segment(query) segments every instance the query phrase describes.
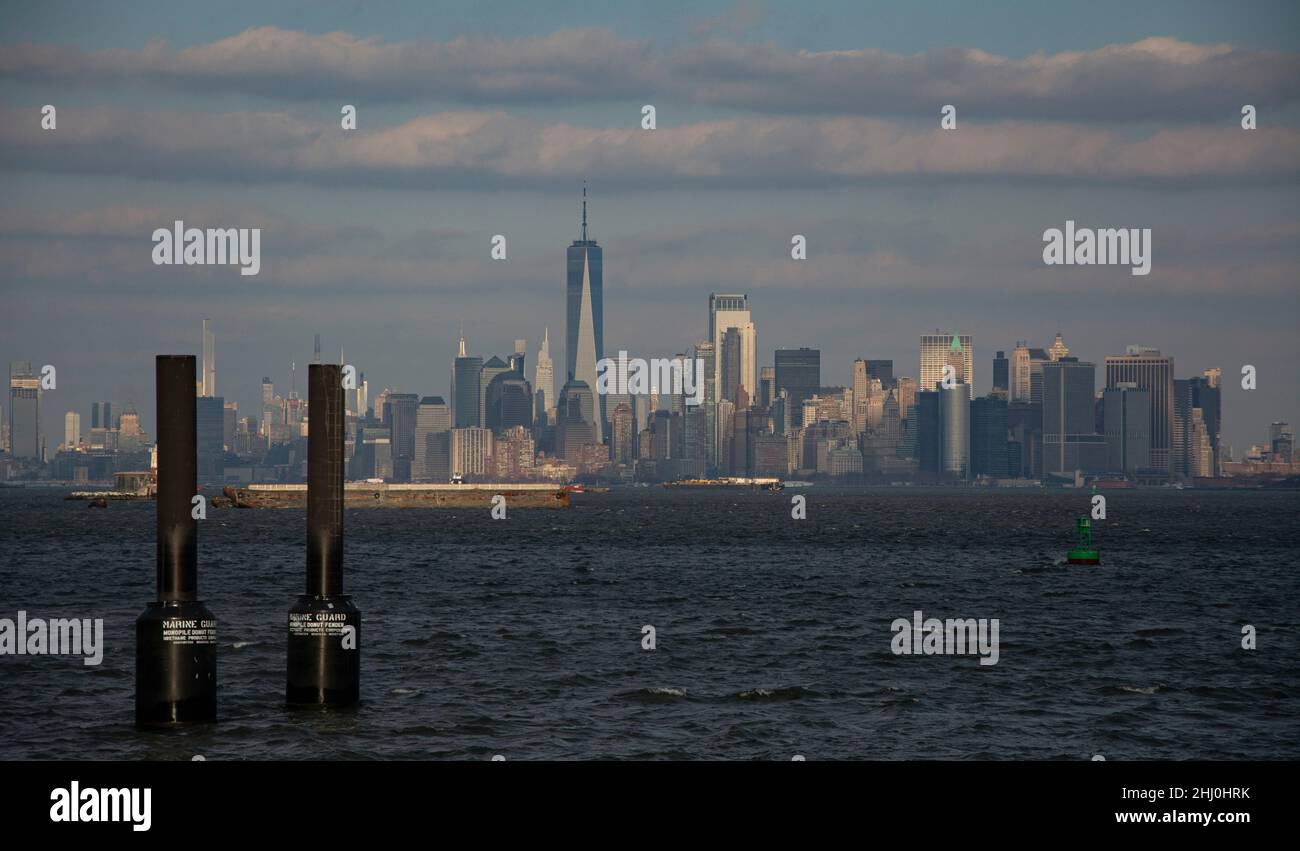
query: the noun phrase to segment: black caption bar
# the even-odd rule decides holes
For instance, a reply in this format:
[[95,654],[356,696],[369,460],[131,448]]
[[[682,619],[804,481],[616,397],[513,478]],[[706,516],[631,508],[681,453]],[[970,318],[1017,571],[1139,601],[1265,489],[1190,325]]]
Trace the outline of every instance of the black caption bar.
[[300,815],[313,812],[328,817],[329,837],[428,827],[431,816],[447,831],[487,826],[494,832],[527,823],[546,834],[577,818],[591,826],[609,814],[651,807],[643,814],[683,825],[683,817],[763,830],[846,824],[857,830],[961,831],[973,827],[1007,833],[1068,836],[1091,834],[1230,838],[1257,827],[1280,829],[1290,820],[1284,812],[1295,798],[1292,763],[954,763],[950,762],[779,764],[689,764],[649,763],[605,765],[329,762],[9,763],[0,782],[5,827],[130,839],[179,837],[200,828],[205,839],[238,838],[255,828],[259,835],[301,835]]

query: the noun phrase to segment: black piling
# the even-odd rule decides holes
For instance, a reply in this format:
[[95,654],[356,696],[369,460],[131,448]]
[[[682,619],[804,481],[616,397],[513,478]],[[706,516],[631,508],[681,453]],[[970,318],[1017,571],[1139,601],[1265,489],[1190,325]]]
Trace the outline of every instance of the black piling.
[[159,355],[156,359],[157,445],[157,552],[156,575],[157,598],[136,621],[136,723],[140,726],[167,726],[216,720],[217,661],[216,619],[197,596],[197,521],[192,514],[197,493],[197,456],[195,388],[196,360],[193,355]]
[[306,591],[289,611],[288,622],[286,704],[292,707],[343,707],[359,701],[359,672],[360,614],[343,590],[344,409],[341,366],[332,364],[309,365],[307,536]]

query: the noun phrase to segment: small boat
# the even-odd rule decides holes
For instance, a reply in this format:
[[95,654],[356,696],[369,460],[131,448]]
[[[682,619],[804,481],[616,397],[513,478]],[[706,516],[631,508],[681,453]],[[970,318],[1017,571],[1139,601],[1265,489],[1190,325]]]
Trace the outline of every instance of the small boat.
[[1071,564],[1100,565],[1100,551],[1093,548],[1091,536],[1090,518],[1080,516],[1077,520],[1077,546],[1067,552],[1067,562]]

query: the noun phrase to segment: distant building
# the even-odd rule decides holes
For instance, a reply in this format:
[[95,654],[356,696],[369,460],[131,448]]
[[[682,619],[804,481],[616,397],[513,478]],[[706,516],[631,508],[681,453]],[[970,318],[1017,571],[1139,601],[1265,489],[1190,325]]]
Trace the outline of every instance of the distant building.
[[224,482],[224,399],[220,397],[200,397],[195,398],[196,408],[197,473],[198,484],[212,484]]
[[484,365],[482,357],[467,356],[465,339],[462,333],[459,341],[458,354],[453,363],[452,386],[451,390],[453,422],[454,428],[466,428],[482,426],[480,415],[482,410],[481,389],[481,381]]
[[533,438],[529,430],[522,426],[513,426],[494,436],[491,456],[494,475],[497,481],[509,482],[529,478],[533,475],[536,451]]
[[[711,293],[709,297],[709,339],[717,356],[714,372],[718,398],[735,402],[735,390],[737,386],[744,388],[749,399],[754,400],[759,398],[756,333],[755,327],[751,319],[747,295]],[[734,371],[730,377],[730,381],[724,380],[723,373],[727,366],[728,350],[724,348],[723,337],[729,329],[736,329]]]
[[882,388],[888,390],[894,385],[893,364],[892,359],[867,359],[866,364],[866,370],[868,378],[880,381]]
[[821,350],[803,347],[798,349],[777,349],[774,353],[774,369],[777,391],[786,391],[787,397],[786,405],[792,427],[802,426],[803,402],[821,386]]
[[69,449],[76,449],[80,442],[81,436],[81,418],[80,414],[74,411],[68,411],[65,415],[64,446]]
[[451,435],[452,476],[470,477],[475,476],[482,477],[488,473],[489,460],[493,451],[493,435],[489,429],[478,427],[452,429]]
[[611,459],[615,464],[624,465],[629,465],[635,462],[635,423],[631,405],[626,402],[621,402],[614,409],[611,415]]
[[1008,403],[1005,397],[991,395],[974,399],[971,404],[970,445],[970,472],[972,477],[985,476],[998,479],[1011,477],[1011,466],[1009,454],[1007,414]]
[[1131,383],[1121,383],[1103,391],[1103,417],[1107,450],[1106,471],[1131,475],[1150,467],[1150,392]]
[[1122,384],[1130,384],[1150,392],[1151,418],[1151,467],[1174,474],[1173,442],[1174,418],[1174,358],[1161,355],[1159,350],[1138,346],[1130,346],[1124,356],[1108,356],[1105,360],[1107,388],[1114,388]]
[[775,367],[765,366],[760,368],[759,389],[758,403],[760,407],[769,408],[776,397],[776,388]]
[[450,446],[451,412],[444,398],[440,396],[426,396],[421,399],[417,408],[414,441],[414,454],[411,473],[411,481],[418,482],[443,483],[450,481]]
[[561,390],[557,406],[556,439],[556,454],[568,462],[577,464],[581,461],[584,446],[599,443],[595,421],[595,400],[591,389],[586,382],[575,379],[567,382]]
[[13,458],[43,461],[45,455],[40,413],[41,394],[40,377],[32,369],[31,362],[13,362],[10,367],[9,422],[9,452]]
[[1106,440],[1096,430],[1095,407],[1095,364],[1067,356],[1043,365],[1043,464],[1045,473],[1102,472],[1106,467]]
[[1055,336],[1054,342],[1047,352],[1051,361],[1058,361],[1068,356],[1070,351],[1063,341],[1062,335],[1058,332]]
[[970,335],[941,334],[937,333],[930,335],[922,335],[920,339],[920,385],[923,390],[935,390],[943,376],[944,365],[952,365],[956,381],[965,384],[969,399],[973,397],[973,343]]
[[539,352],[535,370],[534,391],[537,397],[535,419],[539,422],[544,424],[548,421],[550,414],[556,403],[555,392],[553,363],[549,352],[549,327],[545,329],[541,348]]
[[997,351],[993,364],[992,389],[990,395],[994,397],[1009,400],[1010,379],[1009,362],[1003,351]]
[[395,482],[411,482],[411,472],[415,454],[415,438],[417,422],[417,409],[421,398],[415,393],[389,393],[383,405],[383,422],[391,429],[393,473],[392,477]]
[[969,477],[970,447],[970,410],[971,406],[970,391],[965,384],[960,382],[951,388],[939,390],[942,439],[941,448],[941,473],[946,477],[965,479]]
[[[594,392],[597,383],[597,365],[604,356],[603,343],[603,251],[595,239],[589,239],[586,204],[586,190],[584,186],[582,210],[581,237],[567,248],[565,381],[581,381]],[[606,421],[605,398],[594,399],[593,442],[602,444]]]
[[531,385],[519,370],[511,369],[496,375],[486,387],[484,395],[485,413],[485,426],[497,434],[518,427],[531,429],[534,423],[534,399]]
[[935,390],[922,390],[917,392],[914,415],[916,422],[916,435],[914,449],[920,472],[936,475],[940,473],[943,453],[943,434],[939,392]]

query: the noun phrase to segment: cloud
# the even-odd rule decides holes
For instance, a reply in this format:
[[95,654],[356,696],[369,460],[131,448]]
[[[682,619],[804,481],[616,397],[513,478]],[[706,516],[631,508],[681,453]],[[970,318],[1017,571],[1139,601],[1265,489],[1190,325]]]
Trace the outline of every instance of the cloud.
[[[779,222],[751,213],[723,220],[663,225],[613,238],[606,246],[607,299],[644,305],[698,303],[703,292],[742,289],[771,299],[798,292],[804,300],[832,300],[864,293],[893,302],[963,303],[992,297],[987,282],[997,280],[997,297],[1074,294],[1126,303],[1184,297],[1277,299],[1293,297],[1298,222],[1291,218],[1265,228],[1209,228],[1155,221],[1153,271],[1137,285],[1126,267],[1043,267],[1041,260],[1043,223],[986,221],[960,233],[948,233],[939,223],[916,217],[812,217],[799,228],[808,237],[809,261],[789,259],[790,232]],[[238,217],[219,207],[185,210],[114,206],[61,215],[0,212],[0,258],[10,290],[64,296],[110,292],[117,296],[151,293],[166,297],[208,288],[249,297],[280,299],[311,295],[449,297],[464,301],[553,299],[562,264],[562,243],[546,251],[524,250],[507,262],[490,261],[482,234],[422,227],[382,233],[374,228],[320,224],[252,210]],[[153,266],[151,231],[179,216],[194,226],[214,223],[262,227],[262,272],[256,279],[241,277],[235,268]]]
[[1300,173],[1300,130],[1286,128],[1246,131],[1229,127],[1177,126],[1142,135],[1064,123],[1006,121],[949,131],[869,118],[746,117],[702,122],[655,130],[593,128],[492,112],[447,111],[376,129],[349,132],[284,113],[135,112],[102,108],[61,113],[58,131],[41,131],[32,110],[0,109],[0,154],[10,167],[69,173],[125,175],[152,179],[270,181],[427,188],[549,188],[590,178],[608,189],[687,187],[817,187],[860,183],[963,179],[1075,180],[1097,184],[1151,181],[1182,186],[1206,182],[1293,179]]
[[[62,81],[91,86],[136,81],[184,91],[242,93],[287,100],[447,101],[468,104],[558,104],[655,100],[663,123],[670,123],[675,102],[766,114],[903,115],[937,117],[940,105],[952,103],[967,122],[1003,117],[1080,120],[1236,121],[1243,103],[1268,110],[1300,99],[1300,55],[1246,50],[1223,44],[1201,45],[1161,36],[1088,50],[1012,58],[969,48],[945,48],[905,55],[874,48],[817,52],[707,38],[704,42],[667,51],[657,50],[649,41],[623,39],[607,29],[566,29],[544,36],[509,39],[462,36],[445,42],[389,42],[340,32],[317,34],[258,26],[205,45],[176,50],[157,40],[138,50],[87,51],[54,44],[11,44],[0,51],[0,79],[35,82]],[[696,26],[702,33],[737,32],[755,23],[760,12],[747,2],[725,15]]]

